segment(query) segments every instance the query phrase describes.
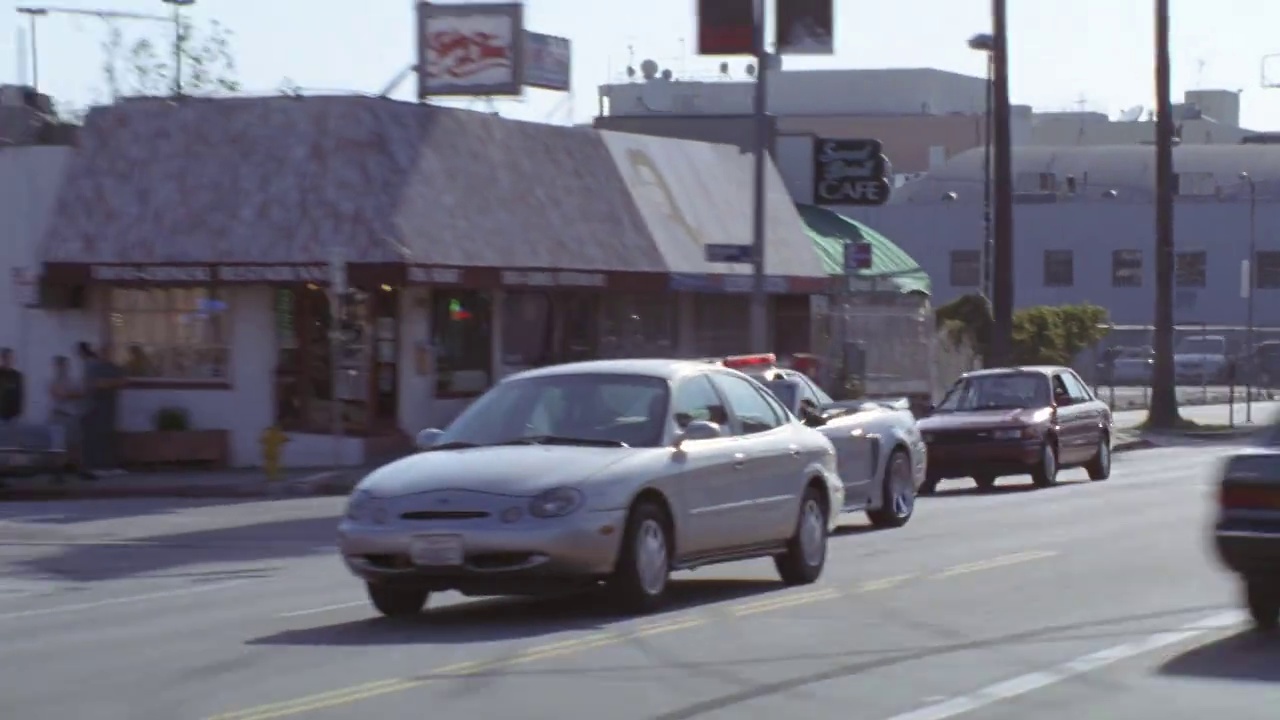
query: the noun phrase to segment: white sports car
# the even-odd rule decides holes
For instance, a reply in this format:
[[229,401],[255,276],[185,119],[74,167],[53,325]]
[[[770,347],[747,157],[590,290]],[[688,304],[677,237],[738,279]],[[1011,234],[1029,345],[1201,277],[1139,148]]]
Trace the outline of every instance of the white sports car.
[[845,489],[845,512],[865,511],[873,524],[880,527],[899,527],[906,524],[913,514],[917,492],[926,479],[927,450],[906,400],[889,402],[864,400],[836,402],[803,373],[778,366],[776,356],[767,353],[727,357],[719,363],[751,376],[774,393],[792,413],[830,439],[837,450],[839,474]]

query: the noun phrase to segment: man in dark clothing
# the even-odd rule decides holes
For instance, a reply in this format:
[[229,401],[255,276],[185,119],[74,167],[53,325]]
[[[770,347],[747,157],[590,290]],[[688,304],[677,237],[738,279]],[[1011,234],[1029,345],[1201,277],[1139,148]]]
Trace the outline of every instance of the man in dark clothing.
[[21,417],[24,407],[24,381],[22,373],[13,367],[13,354],[11,348],[0,348],[0,421],[11,422]]
[[118,390],[123,383],[123,372],[103,354],[96,353],[85,341],[77,345],[77,351],[84,363],[84,389],[86,396],[86,408],[82,420],[82,446],[86,480],[101,474],[116,474],[120,472],[116,452],[115,434]]

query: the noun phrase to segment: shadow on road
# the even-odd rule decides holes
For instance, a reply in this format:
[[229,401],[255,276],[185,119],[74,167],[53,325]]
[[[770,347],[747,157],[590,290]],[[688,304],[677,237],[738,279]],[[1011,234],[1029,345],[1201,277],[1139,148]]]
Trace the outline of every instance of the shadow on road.
[[1280,682],[1280,635],[1273,633],[1267,634],[1251,630],[1236,634],[1190,650],[1164,663],[1158,671],[1162,675],[1210,679],[1269,682]]
[[172,514],[188,510],[263,502],[261,497],[202,499],[178,498],[123,498],[76,499],[54,498],[31,500],[6,501],[0,489],[0,521],[22,524],[41,525],[70,525],[104,520]]
[[[428,611],[419,617],[390,619],[375,617],[365,620],[281,632],[249,641],[248,645],[327,646],[353,646],[459,644],[495,642],[598,628],[623,618],[603,592],[586,592],[572,595],[532,599],[497,598],[466,602]],[[674,580],[669,587],[669,600],[662,610],[645,617],[653,619],[699,606],[784,590],[786,586],[775,580],[753,579]]]
[[[1042,489],[1030,482],[1016,482],[1009,479],[998,480],[996,485],[988,489],[980,489],[970,481],[959,479],[950,482],[955,483],[951,488],[941,484],[934,494],[922,496],[928,498],[943,498],[1009,495],[1040,491],[1047,491],[1070,486],[1091,484],[1086,480],[1059,480],[1057,484]],[[967,482],[967,486],[962,485]]]
[[137,575],[165,573],[211,563],[259,563],[273,559],[294,558],[323,553],[332,553],[336,538],[337,517],[319,517],[260,523],[246,526],[153,536],[122,543],[82,544],[62,546],[55,552],[19,561],[13,564],[37,574],[51,575],[77,581],[97,581],[119,579]]

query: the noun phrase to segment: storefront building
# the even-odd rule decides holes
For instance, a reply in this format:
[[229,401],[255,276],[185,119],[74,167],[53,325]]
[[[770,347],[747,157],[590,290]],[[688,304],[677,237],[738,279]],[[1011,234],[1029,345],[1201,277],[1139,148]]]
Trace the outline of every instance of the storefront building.
[[[88,314],[95,337],[128,373],[121,420],[125,430],[147,430],[161,408],[185,408],[193,426],[227,430],[232,465],[260,465],[259,435],[274,424],[290,434],[283,461],[291,467],[354,463],[403,446],[417,429],[445,424],[472,399],[509,373],[546,364],[598,357],[684,356],[746,351],[749,266],[706,264],[705,244],[750,242],[750,158],[727,146],[517,122],[473,112],[354,97],[131,101],[91,112],[39,246],[49,297],[81,297],[64,312]],[[806,313],[809,295],[827,291],[827,278],[778,175],[770,167],[766,275],[776,318]],[[335,319],[328,290],[333,258],[343,258],[346,288]]]

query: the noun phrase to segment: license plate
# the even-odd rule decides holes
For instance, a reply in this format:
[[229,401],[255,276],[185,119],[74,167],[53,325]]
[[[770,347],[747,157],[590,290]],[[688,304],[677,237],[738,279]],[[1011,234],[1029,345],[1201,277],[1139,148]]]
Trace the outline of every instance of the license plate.
[[457,535],[418,536],[411,541],[410,558],[414,564],[422,566],[457,566],[462,564],[464,560],[464,553],[462,539]]

